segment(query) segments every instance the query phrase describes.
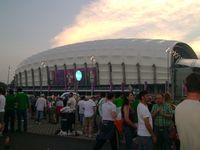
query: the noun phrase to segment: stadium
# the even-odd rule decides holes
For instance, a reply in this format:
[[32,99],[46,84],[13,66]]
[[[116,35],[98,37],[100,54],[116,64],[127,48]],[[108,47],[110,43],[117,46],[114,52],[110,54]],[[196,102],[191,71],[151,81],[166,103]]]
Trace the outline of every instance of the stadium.
[[187,67],[184,62],[187,60],[192,60],[197,59],[197,56],[193,50],[188,44],[178,41],[143,39],[107,39],[105,40],[101,40],[91,41],[67,45],[51,49],[41,52],[26,59],[19,64],[15,72],[15,83],[16,87],[22,87],[27,92],[42,93],[48,93],[70,91],[76,91],[86,93],[114,91],[120,91],[135,90],[136,92],[142,89],[148,90],[152,93],[170,91],[176,96],[180,96],[184,94],[183,83],[185,76],[192,72],[195,68]]

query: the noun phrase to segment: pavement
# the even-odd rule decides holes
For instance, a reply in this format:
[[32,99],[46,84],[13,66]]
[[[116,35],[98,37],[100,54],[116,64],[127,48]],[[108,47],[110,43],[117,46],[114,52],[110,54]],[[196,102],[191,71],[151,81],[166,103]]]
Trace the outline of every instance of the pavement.
[[[28,150],[26,149],[32,150],[36,150],[34,149],[41,150],[62,150],[66,149],[66,146],[68,150],[81,149],[90,149],[94,146],[95,142],[95,136],[96,134],[91,138],[83,136],[82,132],[81,131],[81,126],[77,121],[75,130],[78,135],[77,134],[71,135],[64,135],[60,136],[55,134],[61,127],[60,123],[57,124],[49,123],[47,119],[42,120],[40,124],[39,124],[32,119],[28,118],[28,127],[27,132],[19,132],[15,132],[11,134],[9,132],[8,136],[0,137],[0,150],[8,149],[15,150]],[[103,148],[103,150],[110,149],[110,146],[108,142],[107,142]],[[9,137],[9,141],[8,144],[5,144],[6,138]],[[16,121],[15,126],[17,123]],[[17,129],[17,127],[14,128]]]
[[75,130],[72,135],[57,135],[55,134],[61,127],[60,123],[55,124],[51,123],[49,123],[47,119],[42,120],[40,124],[39,124],[32,119],[28,119],[28,128],[27,133],[35,134],[40,135],[59,136],[74,138],[80,139],[91,140],[95,140],[96,133],[94,133],[94,134],[91,138],[87,137],[85,137],[82,133],[81,125],[77,122],[76,123]]
[[[20,133],[14,133],[11,135],[10,136],[10,142],[9,146],[4,144],[4,140],[1,136],[0,139],[0,150],[67,150],[65,149],[70,150],[91,149],[94,147],[95,143],[95,141],[89,140],[82,140],[75,138],[69,138],[57,136],[42,135],[27,133],[22,132]],[[111,149],[110,146],[109,142],[108,142],[103,146],[102,150],[107,150]]]
[[41,120],[43,121],[39,124],[33,120],[31,119],[29,119],[28,122],[28,128],[27,132],[30,133],[42,135],[55,135],[56,130],[60,129],[60,124],[52,124],[50,123],[46,120]]
[[[64,135],[60,136],[55,134],[60,128],[60,123],[56,124],[49,123],[47,119],[42,120],[41,124],[39,124],[32,119],[28,119],[28,129],[26,133],[25,132],[21,132],[21,133],[16,132],[10,135],[10,137],[11,141],[9,145],[9,149],[16,150],[28,150],[26,149],[32,150],[36,150],[34,149],[41,150],[63,150],[67,148],[68,149],[90,149],[94,146],[95,142],[96,133],[94,133],[92,138],[86,137],[82,134],[81,129],[81,125],[80,125],[77,120],[75,131],[79,134],[69,135]],[[5,138],[0,138],[0,148],[1,150],[6,149],[4,142],[5,142]],[[111,149],[110,148],[109,142],[106,142],[105,146],[103,146],[103,150],[107,149]],[[123,144],[121,144],[119,149],[122,149]]]

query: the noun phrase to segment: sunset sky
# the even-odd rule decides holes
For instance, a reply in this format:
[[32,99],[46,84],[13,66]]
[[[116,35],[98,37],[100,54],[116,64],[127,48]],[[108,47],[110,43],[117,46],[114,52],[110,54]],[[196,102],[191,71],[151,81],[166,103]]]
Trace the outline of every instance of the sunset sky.
[[0,51],[2,55],[0,55],[0,70],[1,68],[0,81],[7,82],[8,66],[11,66],[11,78],[18,64],[26,58],[37,53],[50,48],[68,44],[91,40],[113,38],[143,38],[173,40],[181,41],[190,45],[200,57],[200,30],[199,26],[200,20],[200,0],[72,0],[61,0],[57,1],[53,0],[14,0],[2,0],[0,3]]

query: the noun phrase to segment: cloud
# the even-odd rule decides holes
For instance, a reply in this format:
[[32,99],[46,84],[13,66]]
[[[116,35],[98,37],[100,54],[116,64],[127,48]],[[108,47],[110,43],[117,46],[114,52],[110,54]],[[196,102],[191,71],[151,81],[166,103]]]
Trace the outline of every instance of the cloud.
[[88,5],[84,6],[80,12],[75,19],[74,23],[69,26],[65,27],[63,31],[54,37],[52,45],[55,46],[59,46],[79,42],[91,40],[110,38],[144,38],[159,39],[176,40],[186,42],[192,46],[194,50],[198,51],[200,48],[198,46],[200,43],[199,37],[200,33],[199,23],[200,17],[200,0],[96,0]]
[[191,44],[193,49],[195,50],[197,51],[195,51],[199,58],[200,58],[200,35],[199,37],[194,40],[195,41],[190,42],[190,44]]

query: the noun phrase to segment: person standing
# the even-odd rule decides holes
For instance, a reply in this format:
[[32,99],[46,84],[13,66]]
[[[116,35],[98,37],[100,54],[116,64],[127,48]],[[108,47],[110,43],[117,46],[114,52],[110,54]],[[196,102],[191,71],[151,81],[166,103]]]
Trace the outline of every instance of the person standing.
[[85,96],[81,96],[81,97],[77,104],[78,108],[79,117],[80,121],[79,119],[81,126],[83,126],[84,112],[84,108]]
[[176,105],[174,104],[174,100],[172,100],[171,94],[169,92],[166,92],[164,95],[165,102],[169,104],[174,112],[174,109],[175,111]]
[[59,123],[60,121],[60,111],[64,106],[63,99],[61,97],[57,97],[56,102],[56,123]]
[[168,103],[165,102],[163,95],[159,94],[157,95],[156,96],[156,104],[154,104],[151,111],[153,119],[154,119],[154,131],[156,135],[158,140],[156,144],[156,146],[157,150],[171,150],[171,142],[169,136],[169,132],[170,130],[173,126],[172,118],[173,116],[173,111],[171,107]]
[[18,127],[17,131],[20,132],[21,132],[21,125],[23,121],[23,126],[24,132],[27,132],[27,111],[29,108],[29,100],[27,94],[22,91],[22,88],[18,88],[16,96],[17,112]]
[[92,135],[93,119],[96,107],[96,105],[93,99],[94,99],[94,97],[90,97],[92,98],[84,102],[83,109],[84,107],[84,131],[85,135],[91,138],[92,136]]
[[115,94],[115,100],[112,102],[116,105],[117,113],[117,117],[115,121],[115,125],[118,131],[118,134],[121,135],[122,135],[123,130],[122,126],[123,122],[121,110],[124,102],[124,93],[121,93],[119,92]]
[[74,131],[75,129],[75,120],[76,106],[76,99],[75,99],[73,94],[72,91],[69,95],[69,100],[67,102],[67,106],[69,106],[72,111],[73,112],[69,113],[69,116],[71,117],[69,117],[71,121],[69,122],[71,123],[70,127],[71,127],[70,131],[72,132],[73,131],[72,126],[74,123]]
[[100,123],[102,120],[102,106],[106,101],[106,96],[104,92],[101,93],[101,98],[98,103],[97,108],[99,113],[100,119]]
[[4,118],[5,108],[6,100],[4,95],[5,93],[3,88],[0,88],[0,133],[1,135],[4,129]]
[[15,97],[14,92],[11,88],[8,92],[8,95],[6,95],[6,99],[5,114],[5,127],[4,132],[7,133],[9,128],[9,124],[10,126],[11,133],[12,132],[14,132],[14,128],[15,116],[15,109],[16,101]]
[[112,150],[117,150],[118,148],[117,140],[116,136],[116,132],[115,128],[114,121],[116,118],[117,117],[116,108],[115,104],[113,104],[114,97],[113,93],[108,93],[107,96],[106,102],[102,104],[102,124],[100,128],[100,131],[96,138],[96,143],[93,149],[94,150],[100,150],[107,140],[110,140],[110,145],[111,143]]
[[148,106],[147,104],[149,99],[147,91],[141,91],[139,94],[140,102],[137,108],[138,120],[138,130],[137,130],[139,146],[139,150],[152,150],[153,148],[153,143],[156,143],[157,139],[153,131],[153,125],[151,113],[149,111]]
[[124,102],[123,98],[124,100],[124,95],[122,93],[118,92],[117,94],[116,92],[115,99],[113,102],[116,106],[117,110],[117,119],[121,120],[121,109]]
[[36,119],[38,124],[42,123],[41,122],[41,120],[43,116],[44,111],[45,111],[47,106],[47,102],[45,98],[45,96],[46,95],[42,94],[41,95],[37,100],[35,105],[36,109],[37,116]]
[[180,140],[180,149],[183,150],[200,150],[200,144],[199,140],[200,134],[200,129],[199,125],[200,121],[200,73],[193,73],[186,77],[186,83],[185,83],[187,90],[187,98],[178,105],[175,110],[175,121],[179,138]]
[[[135,97],[134,101],[132,102],[131,106],[134,112],[134,114],[133,121],[135,126],[138,126],[138,121],[137,108],[140,102],[139,98],[139,94],[138,93]],[[134,94],[134,93],[133,92],[133,94]]]
[[35,119],[36,107],[35,108],[36,100],[37,100],[35,96],[36,95],[31,95],[30,97],[31,111],[31,119]]
[[133,149],[132,142],[133,144],[133,139],[136,134],[136,131],[137,127],[134,123],[133,118],[134,120],[134,113],[132,107],[131,109],[131,104],[133,101],[135,97],[132,92],[128,92],[130,93],[127,93],[125,98],[124,99],[124,103],[121,110],[122,114],[123,124],[123,132],[125,139],[125,149],[127,150],[131,150]]
[[101,92],[97,103],[96,113],[97,115],[97,129],[98,127],[97,133],[99,131],[102,123],[102,105],[106,100],[105,92]]

